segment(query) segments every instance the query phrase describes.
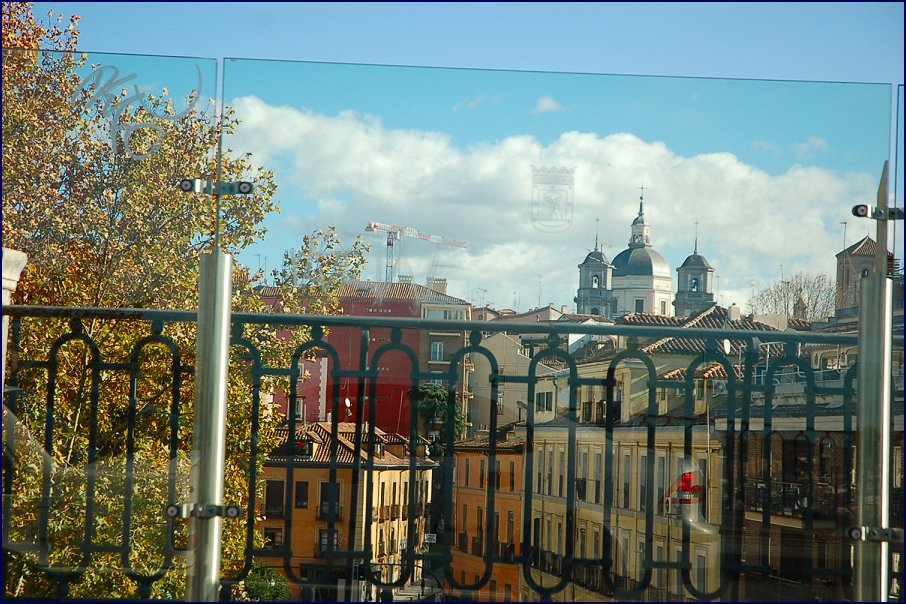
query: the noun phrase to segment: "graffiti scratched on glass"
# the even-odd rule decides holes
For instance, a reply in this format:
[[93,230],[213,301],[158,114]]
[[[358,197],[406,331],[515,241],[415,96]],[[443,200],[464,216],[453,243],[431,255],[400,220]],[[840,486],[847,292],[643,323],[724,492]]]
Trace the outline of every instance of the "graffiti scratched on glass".
[[[139,76],[133,73],[120,77],[120,71],[117,67],[109,65],[101,65],[81,81],[79,86],[73,94],[73,100],[83,91],[89,92],[89,98],[94,98],[100,101],[98,112],[102,118],[111,118],[110,133],[110,143],[113,155],[118,153],[120,141],[124,146],[125,154],[131,159],[140,161],[155,154],[161,147],[165,134],[163,128],[157,124],[150,122],[125,122],[122,118],[123,114],[133,103],[138,102],[153,118],[169,121],[181,120],[195,108],[203,83],[203,76],[200,68],[196,65],[198,87],[188,95],[185,110],[172,115],[160,114],[146,104],[144,96],[136,84],[131,85],[135,93],[128,95],[124,85]],[[132,143],[135,132],[149,129],[153,135],[151,145],[144,145],[141,151],[134,149]]]

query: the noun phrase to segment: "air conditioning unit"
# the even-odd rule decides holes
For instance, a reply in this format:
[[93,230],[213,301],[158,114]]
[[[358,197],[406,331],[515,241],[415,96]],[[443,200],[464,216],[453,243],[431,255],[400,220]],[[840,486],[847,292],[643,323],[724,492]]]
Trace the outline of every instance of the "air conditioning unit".
[[727,392],[727,380],[716,380],[712,382],[713,388],[715,393],[719,395],[726,394]]

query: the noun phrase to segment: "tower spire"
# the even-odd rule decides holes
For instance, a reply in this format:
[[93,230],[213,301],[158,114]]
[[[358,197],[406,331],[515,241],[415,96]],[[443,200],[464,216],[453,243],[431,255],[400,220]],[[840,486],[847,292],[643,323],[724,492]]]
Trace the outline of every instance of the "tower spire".
[[698,221],[696,221],[695,224],[695,233],[694,254],[697,254],[698,234]]
[[598,251],[598,232],[599,220],[597,217],[595,220],[596,224],[595,243],[594,251]]
[[639,187],[640,191],[640,201],[639,214],[640,216],[644,214],[643,205],[643,196],[645,188],[643,184]]

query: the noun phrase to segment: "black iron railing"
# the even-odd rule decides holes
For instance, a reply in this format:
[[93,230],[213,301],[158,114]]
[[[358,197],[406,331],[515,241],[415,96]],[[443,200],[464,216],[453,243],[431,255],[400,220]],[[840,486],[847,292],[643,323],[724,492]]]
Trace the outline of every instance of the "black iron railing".
[[[645,351],[643,343],[665,338],[690,339],[691,329],[618,325],[513,324],[234,313],[232,345],[237,382],[230,387],[245,403],[231,406],[232,421],[244,429],[227,454],[242,471],[241,488],[233,491],[244,513],[230,522],[231,543],[244,542],[225,566],[221,582],[226,597],[262,558],[279,567],[296,588],[310,587],[328,576],[344,578],[347,587],[361,568],[371,569],[361,579],[382,589],[404,587],[418,564],[443,572],[451,590],[476,592],[489,583],[495,563],[523,565],[523,587],[548,600],[575,581],[620,599],[664,598],[666,592],[652,585],[654,571],[682,577],[683,589],[670,588],[666,598],[747,599],[738,579],[744,574],[770,581],[769,538],[782,524],[776,515],[800,517],[803,529],[792,538],[803,576],[820,575],[843,587],[853,582],[849,556],[815,557],[815,520],[834,519],[836,539],[826,551],[837,551],[846,528],[852,525],[855,367],[833,379],[819,379],[799,351],[809,346],[856,345],[855,335],[695,329],[696,351],[670,358],[686,370],[686,380],[662,380],[663,359]],[[167,598],[188,542],[187,521],[163,512],[188,498],[191,436],[194,312],[27,307],[3,307],[11,319],[9,388],[4,398],[3,537],[5,596],[66,599],[99,573],[118,573],[130,581],[136,598]],[[446,454],[427,463],[413,448],[398,452],[396,470],[413,472],[409,488],[416,514],[403,513],[409,505],[378,506],[372,476],[382,468],[374,438],[374,415],[383,381],[381,360],[391,353],[407,357],[406,391],[431,380],[445,384],[451,406],[462,400],[461,372],[467,357],[489,360],[492,402],[501,384],[520,385],[533,402],[544,362],[555,368],[563,397],[553,403],[554,421],[537,422],[535,404],[516,433],[524,444],[524,476],[534,478],[549,438],[561,430],[565,465],[555,461],[554,480],[563,490],[538,496],[527,479],[521,502],[522,541],[486,552],[482,538],[453,533],[456,439],[450,424],[442,427]],[[290,486],[313,461],[291,438],[277,456],[258,447],[274,435],[260,431],[259,418],[275,411],[261,402],[271,380],[286,379],[291,406],[305,373],[300,366],[306,358],[329,358],[325,408],[335,436],[345,418],[340,389],[356,383],[353,461],[339,459],[337,449],[320,465],[333,485],[342,482],[343,508],[294,509]],[[406,548],[392,574],[376,559],[388,553],[377,539],[378,522],[387,535],[437,533],[442,542],[482,556],[485,569],[474,582],[464,582],[449,547],[428,552],[419,541]],[[548,348],[537,350],[524,372],[498,372],[496,356],[481,344],[486,333],[504,332],[547,336]],[[266,549],[258,516],[275,512],[264,508],[261,472],[267,458],[269,471],[285,471],[287,488],[281,521],[282,542]],[[462,332],[466,344],[451,353],[443,371],[435,372],[403,338],[403,333]],[[308,329],[309,339],[290,359],[262,359],[258,346],[244,334],[255,325],[277,330]],[[299,513],[326,519],[326,533],[340,535],[335,547],[315,547],[318,569],[301,574],[303,552],[291,551],[295,531],[307,530]],[[619,346],[592,371],[566,353],[563,340],[570,332],[612,337]],[[725,396],[696,413],[694,374],[704,366],[722,368],[730,377]],[[354,359],[341,357],[325,333],[340,328],[354,331],[357,341],[367,342],[377,330],[389,336]],[[707,463],[707,517],[690,497],[675,496],[690,464]],[[695,546],[706,533],[720,562],[701,585],[695,572]],[[577,456],[596,446],[603,451],[602,474],[576,480]],[[603,402],[603,417],[580,417],[577,390],[590,387]],[[415,471],[436,467],[435,511],[416,486]],[[829,483],[819,476],[815,454],[822,439],[834,440]],[[803,480],[782,482],[771,472],[802,452]],[[578,550],[579,522],[590,536],[592,523],[600,527],[597,558]],[[630,456],[631,489],[624,489],[623,442],[647,452],[644,465]],[[756,353],[724,354],[727,337],[753,351],[773,342],[769,368]],[[797,378],[778,379],[778,384],[804,384],[789,404],[778,393],[772,379],[791,366]],[[656,391],[680,392],[680,403],[661,415]],[[661,492],[689,507],[670,517],[662,512]],[[816,593],[811,581],[802,580],[786,593],[803,600]],[[631,511],[633,526],[645,527],[624,537],[613,523]],[[497,510],[496,489],[486,488],[481,508]],[[407,438],[415,440],[419,417],[412,403]],[[111,335],[125,325],[136,337],[128,343]],[[532,566],[558,579],[540,583],[532,579]],[[652,554],[669,536],[672,547],[658,559]],[[487,419],[491,435],[498,431],[496,406]],[[494,468],[498,452],[491,438],[487,467]],[[22,581],[45,591],[26,594],[16,588]],[[634,569],[631,580],[614,572],[627,564]],[[299,428],[292,414],[283,429],[288,434]],[[552,541],[547,533],[552,513],[558,532]],[[630,509],[614,506],[616,489]],[[753,434],[761,435],[762,447],[752,447]],[[554,543],[559,551],[538,548],[540,543]],[[659,455],[667,461],[656,475]],[[895,401],[902,415],[902,390]]]

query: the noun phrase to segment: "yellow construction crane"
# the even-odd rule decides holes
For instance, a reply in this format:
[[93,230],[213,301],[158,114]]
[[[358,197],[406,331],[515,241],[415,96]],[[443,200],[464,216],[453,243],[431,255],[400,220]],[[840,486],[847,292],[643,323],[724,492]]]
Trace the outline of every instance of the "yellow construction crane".
[[403,236],[414,238],[437,244],[463,248],[468,247],[466,242],[441,236],[425,233],[411,227],[401,225],[381,223],[376,221],[369,221],[364,230],[371,232],[375,232],[380,231],[387,232],[387,244],[386,267],[385,281],[390,284],[393,280],[394,246],[394,242],[398,240]]

